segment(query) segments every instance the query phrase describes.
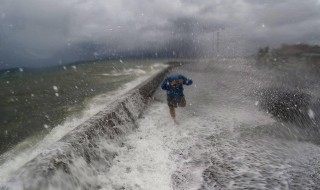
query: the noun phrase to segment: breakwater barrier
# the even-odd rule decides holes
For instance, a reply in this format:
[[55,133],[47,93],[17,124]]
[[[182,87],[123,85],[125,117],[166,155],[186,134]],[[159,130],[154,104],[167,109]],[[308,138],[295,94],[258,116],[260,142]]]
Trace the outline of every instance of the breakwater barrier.
[[182,64],[179,62],[171,62],[167,68],[159,72],[110,104],[104,109],[82,124],[77,127],[54,144],[50,148],[43,152],[27,163],[15,173],[12,176],[5,184],[0,184],[0,189],[5,190],[25,190],[62,189],[66,190],[70,189],[100,189],[101,179],[99,175],[107,173],[114,159],[117,155],[116,148],[126,146],[123,142],[125,135],[133,131],[138,127],[136,121],[141,115],[148,104],[152,95],[159,86],[170,69]]

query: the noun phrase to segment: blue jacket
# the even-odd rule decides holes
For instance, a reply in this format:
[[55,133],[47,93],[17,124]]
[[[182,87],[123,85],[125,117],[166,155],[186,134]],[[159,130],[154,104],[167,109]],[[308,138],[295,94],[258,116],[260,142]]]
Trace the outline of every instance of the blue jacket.
[[181,85],[177,88],[170,86],[169,82],[176,80],[174,81],[178,82],[181,78],[183,80],[183,84],[186,85],[190,85],[194,82],[190,79],[189,79],[182,75],[172,75],[168,77],[163,81],[163,82],[161,86],[162,89],[167,91],[167,96],[169,97],[176,98],[184,96],[183,91],[184,90],[183,85]]

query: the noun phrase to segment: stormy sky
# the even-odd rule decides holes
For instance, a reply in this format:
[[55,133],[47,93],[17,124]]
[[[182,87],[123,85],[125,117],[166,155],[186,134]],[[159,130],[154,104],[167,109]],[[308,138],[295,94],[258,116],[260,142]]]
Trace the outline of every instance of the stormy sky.
[[190,57],[199,56],[210,57],[218,52],[225,56],[240,56],[254,54],[258,47],[265,46],[277,47],[283,43],[301,43],[320,44],[320,0],[168,0],[34,0],[0,0],[0,68],[21,67],[38,67],[66,63],[74,61],[100,59],[111,57],[128,56],[159,56]]

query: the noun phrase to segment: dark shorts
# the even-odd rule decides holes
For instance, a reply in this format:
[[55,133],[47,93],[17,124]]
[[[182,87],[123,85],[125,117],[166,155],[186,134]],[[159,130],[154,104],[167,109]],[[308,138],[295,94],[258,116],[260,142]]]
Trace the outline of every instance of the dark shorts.
[[181,107],[185,107],[186,105],[186,101],[184,96],[180,97],[175,97],[177,98],[167,97],[167,102],[169,107],[172,108],[177,108],[178,106]]

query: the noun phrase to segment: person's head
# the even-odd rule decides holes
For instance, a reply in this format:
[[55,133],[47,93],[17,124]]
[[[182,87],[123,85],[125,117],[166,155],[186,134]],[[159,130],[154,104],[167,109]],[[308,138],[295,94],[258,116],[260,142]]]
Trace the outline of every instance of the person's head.
[[172,81],[169,81],[170,86],[174,88],[178,88],[181,84],[180,85],[179,81],[175,80],[170,80]]

